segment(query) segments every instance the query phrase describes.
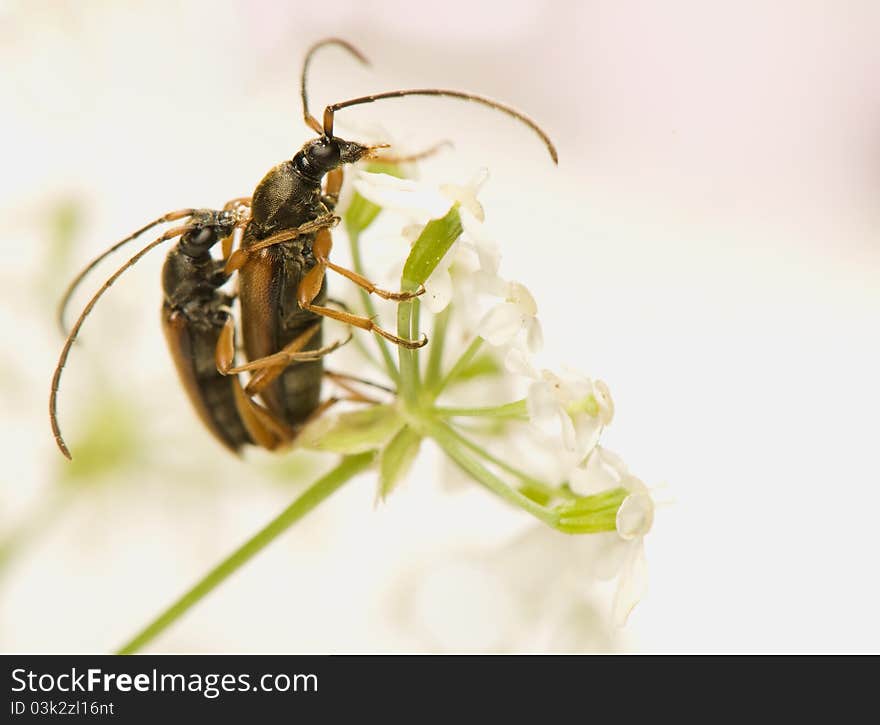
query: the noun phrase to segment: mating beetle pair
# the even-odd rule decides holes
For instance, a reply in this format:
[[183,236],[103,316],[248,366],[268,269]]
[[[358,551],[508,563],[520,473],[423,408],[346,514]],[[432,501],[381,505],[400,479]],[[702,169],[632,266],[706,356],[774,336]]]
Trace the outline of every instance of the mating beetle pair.
[[[556,150],[547,135],[530,119],[514,109],[474,94],[442,89],[398,90],[356,98],[326,107],[322,124],[309,112],[305,80],[314,52],[328,45],[338,45],[366,64],[364,56],[347,42],[332,37],[315,44],[306,55],[300,80],[304,122],[320,136],[307,142],[295,156],[270,170],[249,198],[232,199],[222,210],[185,209],[165,214],[119,242],[90,262],[70,285],[61,302],[61,317],[72,294],[87,274],[107,256],[157,225],[182,220],[142,249],[114,273],[90,300],[69,332],[53,376],[49,406],[53,435],[64,456],[71,458],[57,421],[57,397],[63,368],[84,320],[107,289],[130,267],[164,241],[180,238],[167,256],[163,271],[163,329],[180,378],[198,415],[211,433],[225,446],[234,452],[251,443],[271,450],[292,442],[301,428],[338,399],[320,400],[324,357],[346,341],[323,346],[321,320],[324,316],[377,334],[398,345],[417,349],[428,341],[402,339],[364,318],[327,302],[325,273],[329,268],[371,293],[396,301],[409,300],[425,291],[395,292],[380,289],[362,275],[330,262],[331,230],[340,220],[334,213],[343,180],[343,166],[376,156],[385,145],[372,146],[344,140],[333,134],[334,114],[344,108],[409,95],[454,97],[479,103],[511,115],[539,134],[556,163]],[[222,288],[237,271],[245,364],[235,365],[235,321],[230,308],[235,298]],[[243,387],[237,375],[250,372],[250,380]],[[216,259],[211,251],[220,244],[223,259]]]

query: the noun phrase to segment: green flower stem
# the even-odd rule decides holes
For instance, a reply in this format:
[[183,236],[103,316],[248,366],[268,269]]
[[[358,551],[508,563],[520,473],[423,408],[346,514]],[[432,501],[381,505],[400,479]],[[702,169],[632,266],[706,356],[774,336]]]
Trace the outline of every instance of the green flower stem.
[[[387,341],[377,335],[372,335],[377,343],[389,376],[396,385],[400,383],[400,375]],[[360,250],[359,241],[360,234],[353,226],[349,226],[348,231],[352,261],[354,271],[361,275],[365,274]],[[366,291],[359,288],[359,292],[363,306],[367,316],[372,319],[378,316],[372,299]]]
[[442,372],[442,362],[446,333],[451,312],[449,305],[435,316],[431,339],[428,352],[429,356],[424,379],[425,388],[431,390],[439,383]]
[[454,407],[435,407],[435,412],[442,416],[449,417],[475,417],[498,418],[526,418],[528,414],[526,400],[522,399],[510,403],[497,406],[465,408],[465,407],[458,408]]
[[507,484],[486,468],[463,447],[452,430],[445,424],[437,421],[425,420],[423,424],[427,432],[456,464],[478,482],[503,499],[517,507],[525,510],[551,527],[558,528],[559,512],[540,505]]
[[464,371],[478,352],[483,342],[483,337],[476,337],[470,344],[446,376],[432,392],[437,396]]
[[[421,336],[420,327],[420,321],[421,301],[417,299],[412,302],[412,310],[410,328],[410,339],[417,339]],[[414,351],[415,368],[416,378],[418,382],[418,387],[421,387],[421,355]]]
[[563,517],[575,516],[590,513],[596,513],[608,510],[612,510],[616,513],[622,502],[630,493],[625,487],[612,488],[596,494],[578,497],[573,501],[565,506]]
[[[403,268],[401,279],[401,290],[412,292],[425,285],[437,266],[463,231],[457,203],[452,205],[443,217],[430,220],[425,226],[413,244]],[[421,386],[418,356],[416,352],[399,346],[399,355],[401,378],[401,389],[405,402],[414,408],[419,406],[418,393]],[[419,339],[419,300],[410,301],[398,305],[398,336],[412,339]]]
[[616,526],[617,508],[594,513],[578,517],[561,517],[556,528],[563,533],[576,534],[585,534],[611,532],[616,530]]
[[576,499],[576,495],[566,487],[553,487],[521,471],[495,456],[474,442],[462,435],[450,425],[449,429],[453,436],[462,444],[482,457],[486,460],[518,478],[526,485],[542,494],[546,499],[551,500],[555,498]]
[[[417,400],[420,383],[417,350],[408,349],[399,344],[398,349],[400,372],[400,391],[403,398],[406,403],[414,404]],[[408,339],[418,339],[417,323],[415,323],[416,315],[413,310],[419,305],[418,299],[406,302],[401,302],[398,306],[398,336]],[[409,291],[416,288],[405,284],[404,289]]]
[[564,533],[583,534],[607,532],[616,530],[617,511],[630,492],[622,486],[593,495],[581,497],[563,504],[558,509],[560,517],[557,528]]
[[139,651],[257,554],[354,476],[368,467],[376,457],[374,451],[343,458],[339,465],[318,480],[274,519],[208,573],[201,580],[121,648],[117,654],[131,654]]

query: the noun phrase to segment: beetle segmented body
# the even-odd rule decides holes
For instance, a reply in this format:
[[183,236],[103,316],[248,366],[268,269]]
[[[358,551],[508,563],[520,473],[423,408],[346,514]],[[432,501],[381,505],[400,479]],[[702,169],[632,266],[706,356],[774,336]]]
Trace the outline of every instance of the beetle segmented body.
[[[297,291],[303,278],[317,263],[312,250],[315,232],[255,252],[239,271],[244,347],[247,359],[254,360],[268,356],[286,347],[320,319],[317,314],[300,308],[297,302]],[[320,181],[315,182],[299,174],[290,160],[273,168],[260,183],[254,193],[251,218],[243,236],[242,249],[246,250],[275,233],[296,228],[330,212],[322,202]],[[287,366],[276,380],[262,389],[261,396],[269,409],[289,425],[300,425],[319,405],[323,368],[322,359]],[[315,350],[321,347],[322,334],[319,329],[302,350]],[[314,302],[322,305],[327,297],[325,282]]]
[[235,224],[234,215],[229,211],[217,212],[206,210],[200,213],[205,226],[185,233],[167,255],[162,274],[163,293],[162,324],[167,343],[181,382],[193,406],[206,428],[226,447],[234,452],[253,442],[238,412],[235,387],[239,385],[237,377],[223,375],[217,369],[215,353],[221,334],[231,318],[230,306],[234,298],[219,290],[227,281],[222,262],[212,258],[211,250],[218,242],[232,234]]

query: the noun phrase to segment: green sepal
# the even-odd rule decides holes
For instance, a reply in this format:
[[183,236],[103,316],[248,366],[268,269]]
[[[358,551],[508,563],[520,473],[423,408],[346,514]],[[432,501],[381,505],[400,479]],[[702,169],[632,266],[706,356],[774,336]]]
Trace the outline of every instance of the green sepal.
[[401,429],[382,452],[380,462],[379,496],[380,500],[384,500],[407,474],[420,449],[421,436],[408,426]]
[[444,217],[429,221],[413,246],[404,266],[402,277],[402,285],[404,289],[414,289],[426,281],[452,245],[462,232],[462,225],[457,203],[452,206]]

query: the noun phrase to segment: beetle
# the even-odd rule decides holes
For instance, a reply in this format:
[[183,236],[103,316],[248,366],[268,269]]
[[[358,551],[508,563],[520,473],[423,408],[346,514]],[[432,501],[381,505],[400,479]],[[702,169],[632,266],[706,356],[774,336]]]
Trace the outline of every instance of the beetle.
[[[543,141],[555,164],[559,160],[550,138],[534,121],[517,110],[484,97],[460,91],[433,88],[389,91],[350,99],[325,107],[322,124],[310,113],[306,88],[308,69],[316,51],[330,45],[340,46],[364,64],[365,56],[344,40],[330,37],[313,45],[306,54],[301,73],[301,94],[304,122],[319,136],[306,142],[291,159],[281,162],[265,175],[250,198],[232,200],[220,211],[186,209],[164,215],[111,247],[87,265],[70,285],[61,303],[61,315],[73,292],[89,271],[108,255],[159,224],[186,218],[185,224],[169,230],[142,249],[112,275],[91,299],[68,334],[53,376],[49,403],[51,427],[57,444],[64,455],[71,458],[57,421],[57,399],[62,371],[81,326],[100,297],[129,268],[159,244],[176,237],[181,239],[169,253],[163,272],[163,323],[169,347],[183,385],[202,421],[222,444],[236,451],[249,442],[271,449],[292,442],[303,425],[338,400],[321,401],[322,358],[343,343],[322,347],[321,318],[326,317],[373,332],[398,345],[416,349],[427,343],[427,337],[409,341],[384,330],[371,319],[328,305],[325,276],[328,269],[349,279],[367,292],[395,301],[409,300],[424,292],[424,288],[403,292],[385,291],[358,273],[335,264],[329,258],[332,247],[331,229],[341,220],[334,213],[343,181],[343,166],[377,156],[387,144],[371,145],[343,139],[334,133],[335,114],[345,108],[405,96],[443,96],[475,102],[503,112],[531,128]],[[220,289],[237,272],[246,364],[235,365],[235,321],[230,308],[233,297]],[[224,250],[220,261],[211,257],[211,249],[220,241]],[[241,386],[236,375],[246,372],[252,374],[245,388]],[[240,232],[241,242],[233,252],[231,239]]]

